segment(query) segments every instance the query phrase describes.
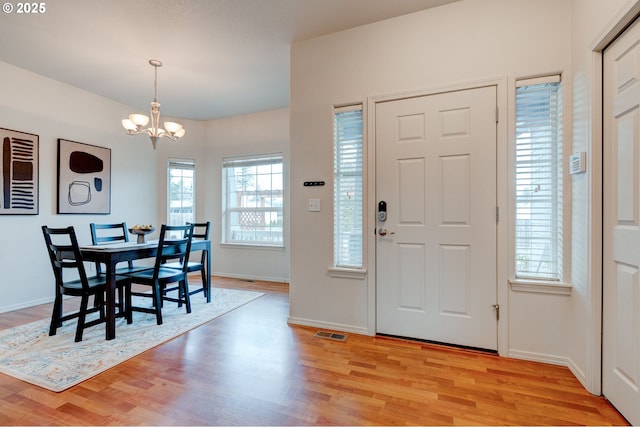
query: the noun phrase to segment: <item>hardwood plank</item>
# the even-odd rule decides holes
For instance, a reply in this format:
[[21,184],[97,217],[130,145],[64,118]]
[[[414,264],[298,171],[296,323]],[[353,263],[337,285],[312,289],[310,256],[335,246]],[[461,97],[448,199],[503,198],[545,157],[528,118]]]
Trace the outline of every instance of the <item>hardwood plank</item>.
[[[288,325],[288,284],[213,277],[214,286],[264,291],[265,296],[125,362],[64,392],[54,393],[0,374],[0,425],[407,425],[628,425],[623,418],[604,398],[588,394],[567,368],[500,357],[485,353],[391,338],[350,335],[342,342],[315,337],[316,329]],[[0,330],[50,316],[51,304],[0,314]]]

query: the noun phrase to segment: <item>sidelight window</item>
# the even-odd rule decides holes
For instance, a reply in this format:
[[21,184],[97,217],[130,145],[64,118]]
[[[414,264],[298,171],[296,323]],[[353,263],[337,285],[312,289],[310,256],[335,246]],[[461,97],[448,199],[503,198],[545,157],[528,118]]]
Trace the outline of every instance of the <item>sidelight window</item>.
[[348,107],[336,108],[334,114],[334,266],[345,268],[363,268],[363,124],[362,105]]
[[563,183],[562,174],[562,102],[560,76],[552,76],[538,79],[518,81],[516,91],[515,186],[515,278],[547,280],[561,280],[562,274],[563,219],[562,198]]

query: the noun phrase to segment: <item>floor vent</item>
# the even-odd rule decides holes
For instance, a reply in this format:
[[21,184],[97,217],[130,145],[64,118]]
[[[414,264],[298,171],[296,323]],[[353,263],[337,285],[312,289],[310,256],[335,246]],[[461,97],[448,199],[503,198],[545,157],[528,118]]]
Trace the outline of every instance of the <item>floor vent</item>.
[[333,333],[331,332],[319,331],[317,332],[316,332],[314,336],[317,337],[329,339],[342,342],[346,341],[347,336],[343,334]]

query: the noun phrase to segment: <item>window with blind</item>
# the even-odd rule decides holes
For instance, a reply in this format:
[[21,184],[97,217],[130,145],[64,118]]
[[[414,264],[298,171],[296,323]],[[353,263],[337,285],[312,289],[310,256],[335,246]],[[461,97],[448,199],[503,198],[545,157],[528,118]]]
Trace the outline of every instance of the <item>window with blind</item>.
[[348,107],[336,108],[334,112],[334,266],[340,268],[363,268],[363,128],[362,105]]
[[562,106],[560,76],[550,76],[537,79],[518,81],[516,91],[515,190],[515,272],[517,279],[562,280],[562,187]]
[[280,153],[254,156],[227,158],[223,159],[223,196],[224,242],[235,244],[246,244],[264,246],[283,246],[283,210],[284,198],[283,157]]
[[183,225],[187,222],[193,222],[195,214],[195,193],[194,189],[195,183],[195,160],[184,160],[170,159],[168,162],[168,206],[167,225]]

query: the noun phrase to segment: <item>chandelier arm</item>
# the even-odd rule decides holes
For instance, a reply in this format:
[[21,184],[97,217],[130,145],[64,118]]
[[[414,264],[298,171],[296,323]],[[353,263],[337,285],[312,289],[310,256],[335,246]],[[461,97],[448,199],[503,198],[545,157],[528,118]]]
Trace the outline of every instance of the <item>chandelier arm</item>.
[[144,134],[150,137],[161,138],[165,137],[175,142],[179,141],[180,137],[173,135],[163,129],[160,129],[165,131],[154,135],[153,129],[149,128],[138,130],[127,130],[127,135],[137,135]]
[[150,137],[152,133],[150,128],[141,128],[143,129],[135,130],[127,130],[127,134],[130,135],[148,134]]

